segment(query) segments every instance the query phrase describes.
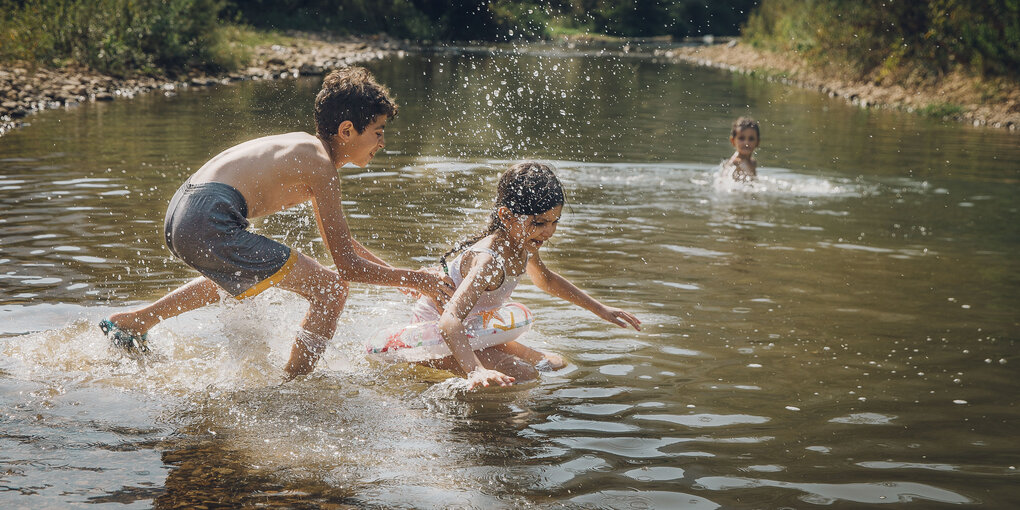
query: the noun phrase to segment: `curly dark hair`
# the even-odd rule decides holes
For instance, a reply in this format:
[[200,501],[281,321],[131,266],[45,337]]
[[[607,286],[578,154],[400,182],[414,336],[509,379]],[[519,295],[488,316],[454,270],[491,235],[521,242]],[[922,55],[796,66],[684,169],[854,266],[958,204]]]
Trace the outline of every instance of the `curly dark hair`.
[[741,117],[733,122],[731,130],[731,138],[735,138],[739,132],[745,129],[754,129],[757,137],[760,141],[761,136],[758,122],[752,118],[748,117]]
[[328,139],[336,135],[340,124],[346,120],[350,120],[356,130],[361,134],[379,115],[385,115],[388,119],[394,117],[398,111],[398,107],[387,88],[376,82],[374,76],[363,67],[349,67],[330,72],[323,81],[322,87],[315,98],[314,109],[314,117],[316,125],[316,135]]
[[514,164],[501,175],[497,187],[497,197],[486,228],[483,232],[471,238],[462,241],[440,258],[440,262],[445,271],[447,266],[446,259],[451,255],[491,234],[502,227],[497,211],[503,205],[516,215],[532,215],[541,214],[565,203],[565,197],[563,187],[550,166],[539,162],[528,161]]

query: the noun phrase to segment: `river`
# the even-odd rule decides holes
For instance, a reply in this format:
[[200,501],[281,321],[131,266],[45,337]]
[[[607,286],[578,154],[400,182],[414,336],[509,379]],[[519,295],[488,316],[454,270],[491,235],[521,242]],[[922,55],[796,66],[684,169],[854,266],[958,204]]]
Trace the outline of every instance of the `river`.
[[[810,91],[631,53],[530,46],[519,48],[452,49],[400,56],[367,64],[402,105],[387,129],[387,146],[367,168],[341,168],[347,214],[355,237],[393,265],[432,265],[454,242],[482,228],[500,170],[523,158],[552,162],[567,190],[567,206],[555,238],[542,250],[545,263],[605,303],[631,310],[644,321],[643,332],[617,328],[524,282],[514,295],[538,317],[525,342],[566,356],[569,366],[529,384],[466,394],[442,372],[369,362],[360,345],[381,325],[403,323],[410,317],[410,301],[393,289],[355,285],[332,344],[312,376],[282,385],[282,367],[306,304],[296,296],[274,289],[243,303],[225,302],[166,321],[150,332],[152,355],[139,358],[115,352],[95,325],[111,311],[151,301],[196,275],[163,246],[162,220],[168,200],[183,180],[216,152],[251,137],[312,128],[312,101],[322,78],[312,77],[172,92],[33,115],[29,125],[0,137],[0,506],[7,508],[327,507],[332,508],[1008,508],[1020,505],[1018,420],[1020,313],[1020,138],[1003,130],[979,129],[895,111],[862,109]],[[762,124],[758,182],[738,185],[718,178],[718,164],[731,154],[729,124],[739,115],[754,115]],[[255,224],[260,231],[328,262],[309,206],[299,206]]]

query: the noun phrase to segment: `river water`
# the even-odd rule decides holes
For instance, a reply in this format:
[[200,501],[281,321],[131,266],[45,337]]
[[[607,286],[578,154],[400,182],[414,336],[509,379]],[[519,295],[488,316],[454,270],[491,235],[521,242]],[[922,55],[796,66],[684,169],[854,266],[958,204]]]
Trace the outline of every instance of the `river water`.
[[[635,54],[587,52],[537,46],[516,50],[452,50],[398,57],[368,64],[403,106],[387,129],[387,146],[367,168],[342,168],[346,211],[356,237],[389,262],[410,268],[430,264],[453,243],[482,227],[500,169],[524,157],[553,162],[569,193],[557,236],[543,250],[545,263],[603,301],[633,311],[644,321],[644,331],[623,330],[543,293],[526,280],[514,295],[539,318],[525,342],[565,355],[570,365],[531,384],[466,394],[442,372],[376,364],[364,358],[360,345],[380,326],[407,321],[410,302],[392,289],[355,285],[332,345],[310,377],[282,385],[282,365],[306,305],[297,297],[275,289],[242,304],[226,302],[168,320],[151,331],[152,355],[128,358],[113,350],[94,324],[113,310],[149,302],[195,275],[163,247],[161,228],[167,202],[182,181],[216,152],[250,137],[311,127],[311,106],[320,78],[245,83],[45,112],[0,140],[0,504],[4,508],[290,507],[375,508],[1010,508],[1020,504],[1019,361],[1020,138],[1007,132],[946,123],[900,112],[863,110],[813,92]],[[717,178],[718,164],[729,155],[728,124],[746,113],[763,122],[758,183],[737,185]],[[328,262],[309,207],[299,206],[256,224],[259,230]]]

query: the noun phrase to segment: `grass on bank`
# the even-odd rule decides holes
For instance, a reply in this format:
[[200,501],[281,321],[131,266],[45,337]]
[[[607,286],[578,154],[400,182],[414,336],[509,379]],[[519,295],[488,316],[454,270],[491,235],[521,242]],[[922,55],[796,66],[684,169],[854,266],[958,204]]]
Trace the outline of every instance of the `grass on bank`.
[[929,104],[917,110],[919,114],[927,117],[936,118],[956,118],[963,114],[965,110],[962,106],[956,104],[944,102],[938,102]]
[[749,17],[742,31],[743,38],[758,48],[779,52],[795,54],[830,73],[843,73],[845,78],[887,84],[923,85],[933,83],[952,73],[968,75],[987,80],[1002,78],[1014,81],[1020,79],[1020,0],[935,0],[928,2],[891,2],[887,0],[763,0]]
[[213,72],[236,69],[248,61],[243,40],[251,36],[246,29],[222,23],[218,16],[225,2],[220,0],[0,0],[0,61],[21,61],[48,66],[83,65],[104,73],[115,75],[175,73],[197,68]]

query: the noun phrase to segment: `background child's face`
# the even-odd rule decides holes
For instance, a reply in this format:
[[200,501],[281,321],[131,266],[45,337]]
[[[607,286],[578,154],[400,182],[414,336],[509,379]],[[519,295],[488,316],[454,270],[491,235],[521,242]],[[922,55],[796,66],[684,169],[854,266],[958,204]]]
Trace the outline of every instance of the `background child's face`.
[[757,147],[759,143],[759,137],[757,131],[752,128],[744,128],[738,132],[736,136],[730,136],[730,142],[742,157],[750,157],[753,152]]

